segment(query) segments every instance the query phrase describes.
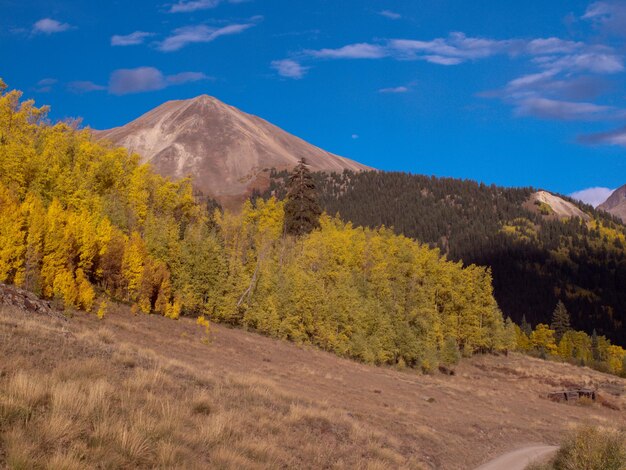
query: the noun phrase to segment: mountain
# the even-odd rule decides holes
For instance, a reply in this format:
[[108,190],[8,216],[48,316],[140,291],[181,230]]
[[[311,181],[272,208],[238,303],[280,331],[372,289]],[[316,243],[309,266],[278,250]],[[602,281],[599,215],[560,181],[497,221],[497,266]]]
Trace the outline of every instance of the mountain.
[[261,186],[266,182],[269,169],[290,169],[303,157],[313,171],[358,171],[370,169],[364,165],[320,149],[258,117],[245,113],[210,96],[203,95],[192,99],[166,102],[124,126],[102,131],[94,131],[98,138],[106,139],[139,154],[144,162],[150,162],[160,174],[176,178],[191,176],[196,188],[222,202],[232,199],[243,199],[253,188]]
[[605,202],[601,204],[598,208],[606,211],[614,215],[619,218],[626,223],[626,184],[613,192]]
[[[523,317],[532,324],[549,323],[557,301],[562,299],[570,313],[574,327],[591,333],[595,330],[622,344],[626,343],[626,227],[608,214],[563,196],[528,188],[508,188],[449,178],[440,178],[396,172],[369,172],[315,175],[322,207],[330,214],[338,214],[357,225],[373,227],[382,225],[437,248],[451,260],[491,267],[495,298],[505,315],[520,323]],[[287,173],[272,172],[270,186],[261,196],[284,197]]]
[[526,204],[528,208],[539,211],[540,214],[544,216],[551,216],[554,218],[561,218],[578,217],[584,220],[589,220],[590,216],[584,212],[572,202],[566,200],[560,197],[545,191],[541,190],[531,194]]

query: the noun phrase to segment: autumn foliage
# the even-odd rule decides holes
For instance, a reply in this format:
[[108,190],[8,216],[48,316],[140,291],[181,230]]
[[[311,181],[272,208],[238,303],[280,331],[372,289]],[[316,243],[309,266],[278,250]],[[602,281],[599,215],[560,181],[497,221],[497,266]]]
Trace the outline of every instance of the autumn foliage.
[[372,229],[356,227],[337,218],[322,214],[317,228],[296,238],[285,233],[285,203],[272,199],[247,202],[239,213],[209,211],[195,202],[190,181],[172,182],[154,173],[149,165],[140,165],[138,156],[95,140],[91,132],[66,123],[49,124],[46,120],[46,108],[36,108],[32,101],[22,101],[19,91],[0,94],[0,282],[17,284],[56,301],[65,308],[93,311],[101,318],[107,313],[107,298],[132,304],[134,313],[156,313],[175,319],[184,314],[199,317],[208,333],[208,319],[254,329],[271,336],[314,345],[337,354],[371,363],[416,367],[428,371],[478,352],[536,348],[555,356],[572,339],[567,332],[557,346],[551,329],[538,327],[527,339],[511,320],[505,321],[493,296],[491,272],[485,268],[448,261],[436,250],[385,228]]

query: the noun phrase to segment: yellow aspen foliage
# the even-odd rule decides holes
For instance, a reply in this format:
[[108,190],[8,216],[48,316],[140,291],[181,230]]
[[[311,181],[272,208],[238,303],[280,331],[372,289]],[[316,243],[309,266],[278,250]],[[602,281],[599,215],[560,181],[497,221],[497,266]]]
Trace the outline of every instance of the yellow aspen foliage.
[[92,286],[89,282],[82,269],[76,269],[76,285],[78,290],[77,301],[77,305],[82,309],[88,312],[92,310],[96,295],[94,290]]
[[205,334],[209,335],[210,329],[210,322],[206,319],[207,318],[203,315],[197,317],[196,323],[204,329]]
[[24,276],[24,266],[23,260],[26,249],[24,240],[26,235],[22,229],[24,222],[22,215],[20,213],[18,202],[14,195],[0,183],[0,282],[14,282],[19,285],[23,284]]
[[42,291],[45,297],[52,297],[55,293],[55,279],[61,273],[65,276],[69,259],[68,247],[65,237],[65,232],[66,214],[59,201],[55,198],[48,208],[46,215],[45,232],[41,273],[42,285]]
[[532,347],[530,339],[526,334],[520,327],[516,325],[516,334],[517,338],[516,349],[521,351],[526,352],[530,351]]
[[626,350],[619,346],[615,345],[610,345],[607,349],[607,365],[610,373],[617,374],[623,372],[624,361],[626,357]]
[[78,300],[79,296],[79,291],[73,276],[68,270],[62,270],[57,272],[53,281],[53,295],[56,299],[60,300],[65,308],[74,308],[79,306]]
[[149,212],[148,202],[149,194],[149,184],[148,179],[150,171],[148,165],[142,165],[135,168],[131,174],[128,194],[128,198],[136,218],[135,223],[135,227],[142,227]]
[[103,320],[106,315],[108,311],[108,303],[104,300],[102,300],[97,311],[97,318]]
[[182,307],[182,303],[179,298],[175,298],[174,301],[167,304],[166,309],[164,315],[169,318],[175,320],[179,318],[181,313]]
[[133,232],[125,248],[122,260],[122,271],[127,287],[127,298],[131,300],[136,300],[138,296],[144,272],[144,261],[146,258],[146,254],[143,240],[138,232]]
[[538,351],[545,354],[555,355],[557,352],[557,346],[555,342],[555,334],[554,330],[550,329],[548,325],[544,324],[538,324],[530,337],[531,346]]

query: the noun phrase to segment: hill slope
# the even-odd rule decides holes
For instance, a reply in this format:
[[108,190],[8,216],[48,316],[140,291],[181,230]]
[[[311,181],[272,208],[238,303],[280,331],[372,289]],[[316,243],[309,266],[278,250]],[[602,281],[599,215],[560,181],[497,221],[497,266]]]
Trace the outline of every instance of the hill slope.
[[[606,213],[545,192],[537,192],[531,188],[504,188],[448,178],[438,178],[400,173],[373,172],[348,173],[330,175],[316,174],[322,207],[331,214],[337,213],[358,225],[393,227],[396,231],[437,247],[451,259],[492,267],[495,297],[504,313],[519,323],[523,316],[534,325],[540,322],[548,322],[559,298],[565,303],[572,316],[574,326],[591,334],[593,329],[622,344],[626,344],[626,228]],[[284,197],[284,174],[274,172],[272,184],[263,196],[275,195]],[[580,214],[584,219],[567,214]]]
[[305,158],[312,169],[318,171],[365,170],[366,166],[342,157],[329,153],[294,136],[258,117],[247,114],[210,96],[203,95],[193,99],[169,101],[124,126],[104,131],[96,131],[96,135],[138,153],[144,161],[151,163],[161,175],[177,178],[192,176],[195,185],[204,193],[222,201],[245,195],[253,187],[262,183],[264,170],[292,168],[300,158]]
[[[544,398],[547,392],[574,384],[597,387],[608,401],[623,408],[626,404],[623,379],[560,363],[547,362],[511,353],[510,357],[482,356],[461,362],[456,376],[424,376],[392,369],[366,366],[322,352],[239,330],[213,326],[209,344],[202,329],[191,320],[131,315],[127,307],[116,307],[102,322],[92,315],[78,314],[70,320],[55,320],[27,311],[0,307],[0,336],[9,340],[0,342],[0,412],[9,417],[0,427],[0,467],[9,460],[25,469],[56,463],[57,468],[88,468],[97,464],[112,468],[270,468],[443,468],[451,470],[473,468],[495,456],[531,442],[558,443],[567,426],[583,422],[626,426],[625,414],[600,405],[578,406],[555,403]],[[26,426],[20,415],[32,412]]]
[[606,211],[614,215],[619,218],[626,223],[626,184],[613,192],[605,202],[601,204],[598,208]]

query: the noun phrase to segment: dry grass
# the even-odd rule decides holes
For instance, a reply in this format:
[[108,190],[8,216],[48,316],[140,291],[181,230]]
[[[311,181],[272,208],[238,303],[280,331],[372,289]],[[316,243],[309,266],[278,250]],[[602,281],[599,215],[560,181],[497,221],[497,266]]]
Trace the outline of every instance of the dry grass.
[[528,470],[626,470],[626,432],[612,428],[608,428],[583,425],[569,432],[556,455],[552,461],[544,464],[529,465]]
[[[42,328],[36,319],[9,318],[6,314],[0,316],[0,331],[12,330],[10,339],[30,337],[30,345],[43,344],[47,346],[41,353],[51,356],[43,368],[37,355],[30,355],[27,341],[4,342],[0,349],[3,359],[0,386],[0,465],[15,469],[148,468],[381,468],[416,468],[417,464],[401,454],[396,445],[380,433],[323,404],[302,400],[281,392],[270,382],[251,375],[200,373],[176,362],[159,359],[151,352],[142,351],[127,344],[117,344],[108,330],[80,333],[67,342],[54,329]],[[11,358],[19,358],[19,367],[12,367]]]
[[[345,468],[370,469],[421,468],[455,470],[473,468],[495,456],[531,442],[557,444],[570,426],[588,422],[594,425],[626,427],[626,381],[593,370],[511,354],[507,357],[480,356],[461,361],[454,377],[436,374],[424,376],[412,371],[362,365],[323,352],[239,330],[212,325],[212,340],[207,346],[202,328],[186,318],[175,322],[161,317],[133,316],[121,305],[100,322],[95,316],[78,313],[67,322],[0,307],[0,468],[54,469],[93,468]],[[581,405],[555,403],[545,398],[550,390],[582,385],[599,390],[600,402]]]

